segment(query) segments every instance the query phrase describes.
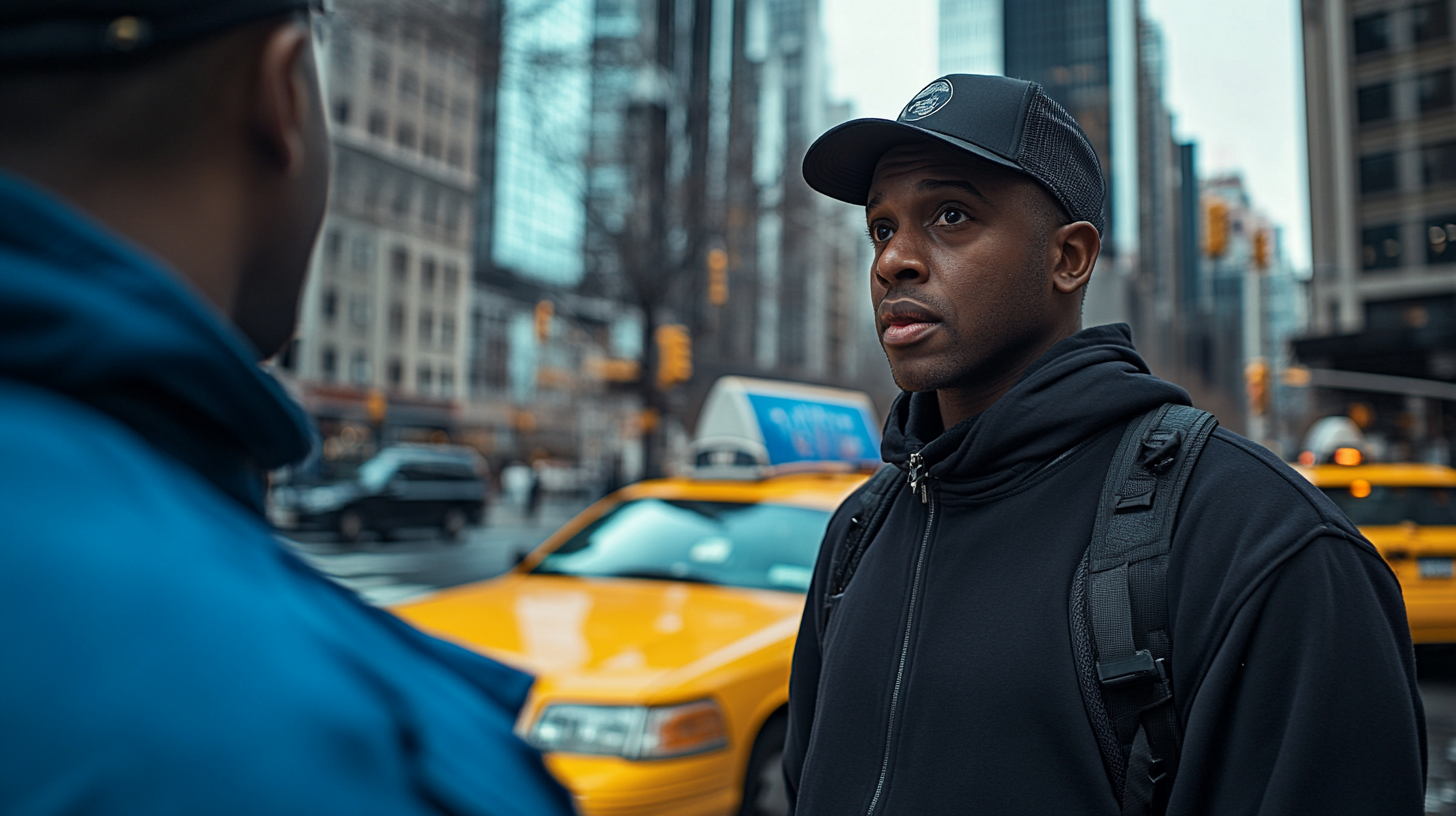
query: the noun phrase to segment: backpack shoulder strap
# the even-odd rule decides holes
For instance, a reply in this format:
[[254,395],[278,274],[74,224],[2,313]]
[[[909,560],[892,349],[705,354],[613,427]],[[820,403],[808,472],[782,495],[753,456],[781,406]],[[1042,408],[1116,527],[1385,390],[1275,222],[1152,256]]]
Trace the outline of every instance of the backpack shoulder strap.
[[1090,543],[1074,578],[1069,608],[1073,649],[1087,711],[1124,816],[1163,813],[1176,770],[1182,739],[1171,684],[1171,640],[1166,593],[1167,560],[1181,496],[1202,449],[1218,423],[1211,414],[1186,406],[1167,404],[1129,423],[1106,476]]
[[851,518],[848,531],[844,539],[833,551],[828,583],[825,589],[820,631],[825,633],[833,609],[842,597],[867,548],[883,524],[903,478],[901,471],[893,465],[884,465],[871,476],[860,495],[861,509]]

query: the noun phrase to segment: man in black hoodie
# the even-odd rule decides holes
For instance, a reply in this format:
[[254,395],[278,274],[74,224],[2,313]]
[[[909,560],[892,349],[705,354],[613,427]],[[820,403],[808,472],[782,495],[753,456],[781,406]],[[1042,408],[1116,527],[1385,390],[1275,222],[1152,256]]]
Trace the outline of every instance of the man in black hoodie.
[[[883,442],[883,458],[917,480],[900,490],[827,624],[822,609],[832,553],[866,509],[861,494],[848,499],[829,525],[794,655],[785,766],[791,799],[798,814],[1117,814],[1121,809],[1084,705],[1069,627],[1069,587],[1090,539],[1108,465],[1129,421],[1161,405],[1190,403],[1182,389],[1151,376],[1122,325],[1080,329],[1081,297],[1100,250],[1104,192],[1098,161],[1080,127],[1033,82],[956,74],[932,82],[895,120],[857,120],[825,133],[805,156],[805,178],[818,191],[865,207],[874,253],[870,282],[881,341],[902,394],[891,409]],[[1209,439],[1187,485],[1173,538],[1166,585],[1172,640],[1171,679],[1182,739],[1181,761],[1165,805],[1169,814],[1297,813],[1414,814],[1422,812],[1425,745],[1423,718],[1400,587],[1378,554],[1331,502],[1266,450],[1221,428]]]

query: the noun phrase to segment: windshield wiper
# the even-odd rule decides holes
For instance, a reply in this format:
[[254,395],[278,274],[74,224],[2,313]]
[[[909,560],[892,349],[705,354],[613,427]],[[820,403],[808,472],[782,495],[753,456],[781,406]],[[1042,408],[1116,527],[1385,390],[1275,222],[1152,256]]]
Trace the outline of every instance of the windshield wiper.
[[621,571],[605,574],[598,577],[630,578],[673,581],[709,585],[720,585],[721,582],[698,575],[690,574],[679,574],[670,570],[645,568],[641,569]]

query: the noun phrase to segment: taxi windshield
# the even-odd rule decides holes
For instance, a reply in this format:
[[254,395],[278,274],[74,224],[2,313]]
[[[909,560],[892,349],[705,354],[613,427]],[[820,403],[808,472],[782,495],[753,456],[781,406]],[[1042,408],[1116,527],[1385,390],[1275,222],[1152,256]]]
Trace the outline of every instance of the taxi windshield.
[[1323,489],[1357,526],[1397,525],[1407,521],[1424,526],[1456,526],[1456,489],[1444,487],[1366,485],[1358,489],[1344,487]]
[[802,592],[808,589],[817,553],[829,519],[825,511],[771,504],[678,500],[642,499],[621,504],[573,536],[536,566],[533,573],[597,577],[632,577]]

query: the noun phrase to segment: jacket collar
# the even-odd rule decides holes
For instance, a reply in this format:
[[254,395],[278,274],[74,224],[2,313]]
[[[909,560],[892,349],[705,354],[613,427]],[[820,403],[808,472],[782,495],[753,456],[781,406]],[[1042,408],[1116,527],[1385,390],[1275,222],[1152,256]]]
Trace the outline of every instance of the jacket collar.
[[185,463],[232,497],[261,514],[264,472],[304,458],[313,447],[313,431],[307,417],[273,377],[258,367],[256,350],[174,272],[60,200],[12,176],[0,173],[0,377],[23,381],[83,402],[119,420],[159,449]]
[[902,466],[913,452],[922,454],[932,477],[943,480],[999,483],[1034,468],[1108,428],[1120,424],[1163,403],[1190,404],[1189,396],[1180,387],[1156,378],[1133,348],[1130,330],[1124,323],[1088,328],[1062,340],[1035,361],[1005,395],[982,414],[943,431],[935,392],[903,392],[891,408],[882,443],[882,457],[888,462]]

